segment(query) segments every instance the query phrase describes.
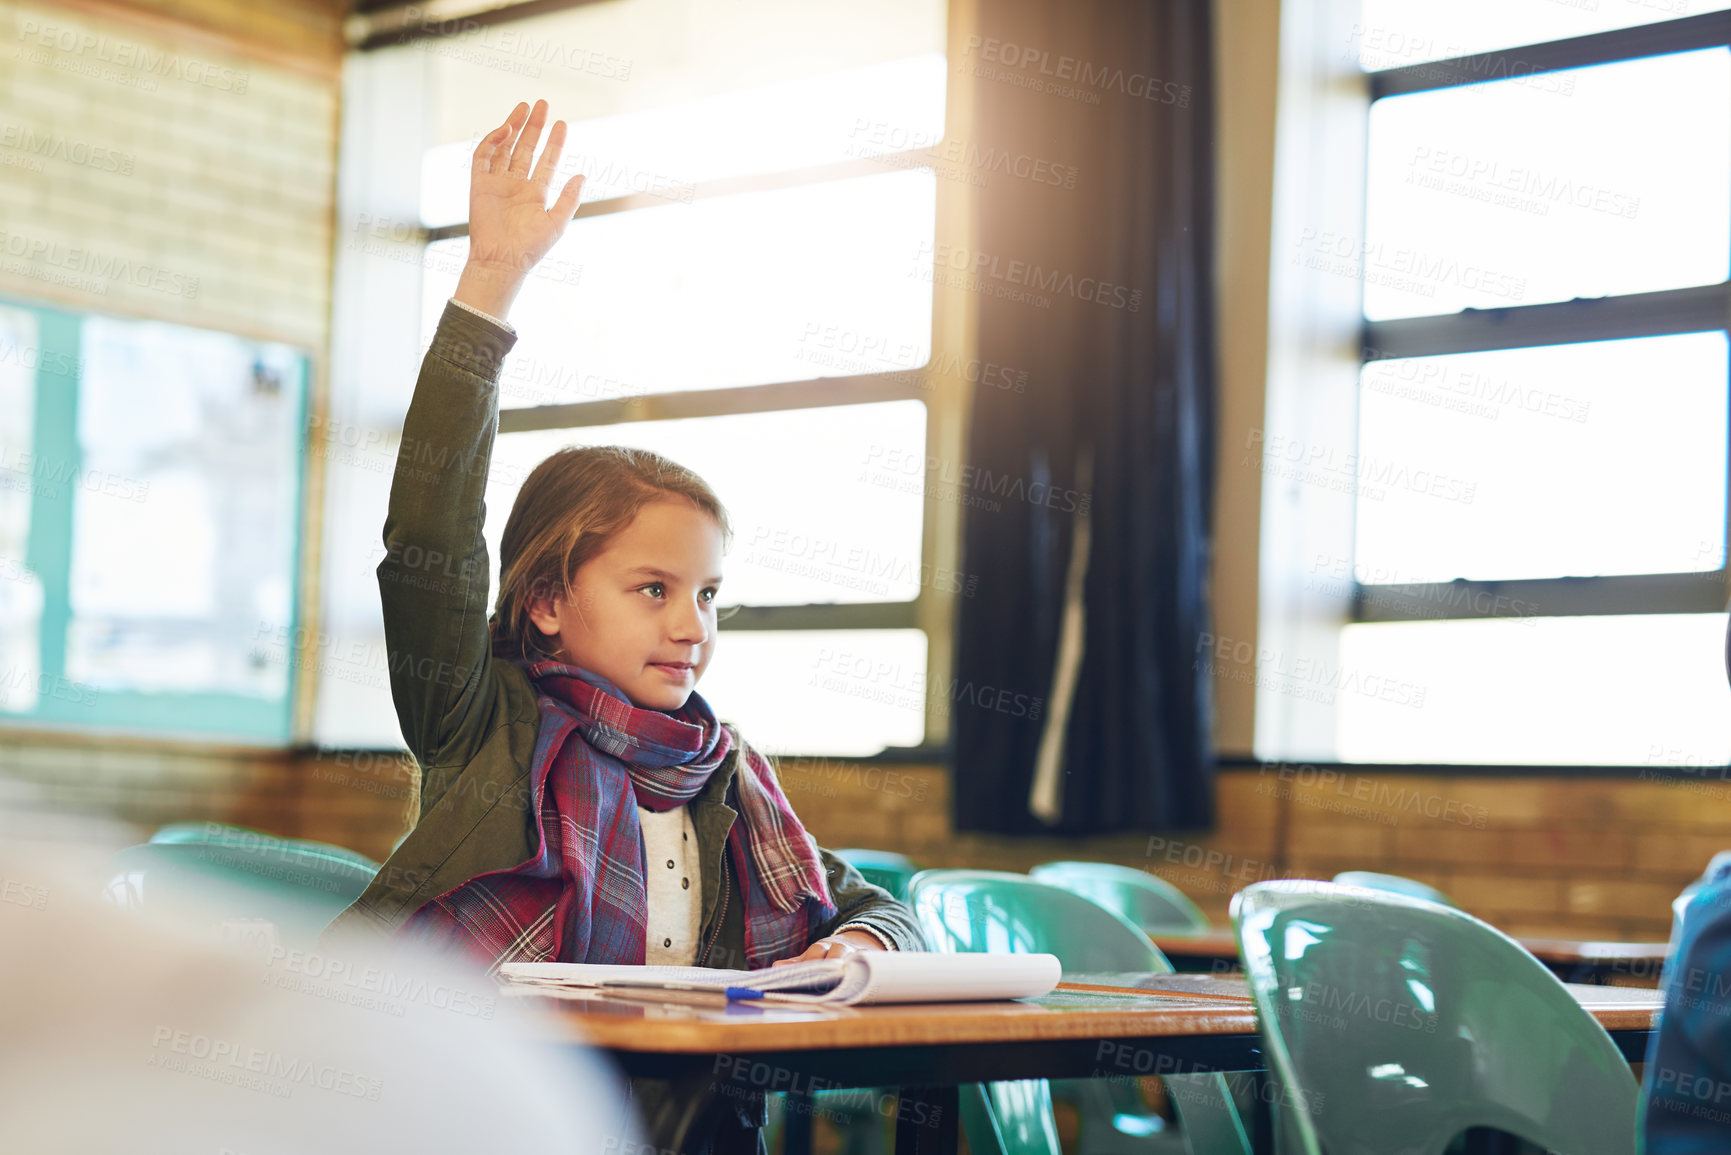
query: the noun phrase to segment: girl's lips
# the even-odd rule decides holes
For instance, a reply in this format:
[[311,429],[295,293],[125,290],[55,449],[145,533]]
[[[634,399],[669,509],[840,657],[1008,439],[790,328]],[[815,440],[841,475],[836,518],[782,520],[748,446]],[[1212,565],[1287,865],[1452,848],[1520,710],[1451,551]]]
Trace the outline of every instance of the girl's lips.
[[694,670],[694,663],[665,663],[651,662],[650,667],[659,671],[670,677],[686,677]]

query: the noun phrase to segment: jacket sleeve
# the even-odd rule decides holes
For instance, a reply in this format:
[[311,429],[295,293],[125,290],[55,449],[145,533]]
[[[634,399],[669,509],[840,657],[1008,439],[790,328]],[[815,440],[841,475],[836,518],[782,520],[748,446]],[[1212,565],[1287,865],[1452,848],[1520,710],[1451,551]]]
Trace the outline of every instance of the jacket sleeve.
[[826,937],[844,929],[865,929],[899,951],[925,951],[928,947],[911,909],[884,890],[866,881],[859,871],[834,854],[820,848],[819,853],[825,868],[829,886],[839,913],[817,929],[813,939]]
[[424,816],[485,741],[500,693],[488,633],[489,561],[483,534],[485,488],[497,423],[497,384],[501,362],[516,340],[509,328],[448,302],[425,358],[405,420],[384,529],[385,556],[378,569],[392,693],[404,740],[422,768],[421,812]]

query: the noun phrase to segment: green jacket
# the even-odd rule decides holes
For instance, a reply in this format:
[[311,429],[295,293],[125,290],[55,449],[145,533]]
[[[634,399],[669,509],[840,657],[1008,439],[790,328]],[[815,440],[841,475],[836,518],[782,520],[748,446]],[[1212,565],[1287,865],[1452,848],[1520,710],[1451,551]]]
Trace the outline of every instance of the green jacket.
[[[325,934],[392,933],[420,906],[480,874],[511,869],[533,857],[538,833],[530,796],[530,771],[539,722],[536,690],[518,666],[492,658],[488,624],[489,564],[483,535],[484,493],[497,422],[498,373],[515,335],[453,304],[447,305],[424,361],[405,422],[384,531],[385,558],[378,568],[393,697],[405,741],[421,769],[420,818],[362,895],[333,921]],[[723,847],[737,812],[727,801],[740,743],[689,805],[702,859],[702,911],[699,966],[744,968],[741,889]],[[924,950],[922,935],[908,908],[826,850],[821,854],[839,914],[817,929],[818,938],[850,925],[866,927],[902,950]]]

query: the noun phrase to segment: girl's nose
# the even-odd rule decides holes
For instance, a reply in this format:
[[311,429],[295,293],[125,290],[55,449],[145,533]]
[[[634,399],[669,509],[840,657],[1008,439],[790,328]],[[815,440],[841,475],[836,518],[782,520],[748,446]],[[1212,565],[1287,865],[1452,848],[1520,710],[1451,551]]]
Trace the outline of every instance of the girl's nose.
[[681,610],[671,622],[675,641],[688,644],[700,644],[707,641],[707,620],[702,608],[695,600],[681,601]]

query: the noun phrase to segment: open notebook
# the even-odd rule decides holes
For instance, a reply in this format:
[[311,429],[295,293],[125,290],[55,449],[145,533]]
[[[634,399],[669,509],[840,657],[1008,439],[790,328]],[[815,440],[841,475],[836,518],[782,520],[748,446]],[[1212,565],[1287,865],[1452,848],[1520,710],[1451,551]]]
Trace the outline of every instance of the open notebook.
[[1058,958],[1050,954],[941,954],[921,952],[866,951],[842,960],[821,960],[755,970],[721,970],[693,967],[542,963],[508,963],[497,972],[509,984],[521,987],[590,987],[605,990],[656,990],[713,993],[714,997],[784,1002],[842,1004],[982,1001],[1034,997],[1050,993],[1060,980],[1061,968]]

